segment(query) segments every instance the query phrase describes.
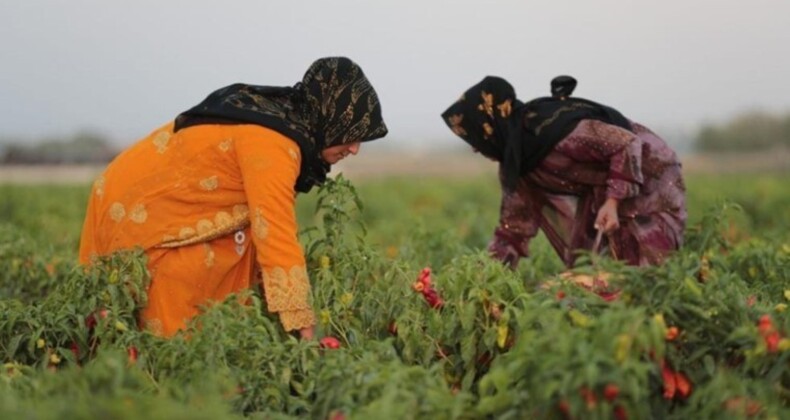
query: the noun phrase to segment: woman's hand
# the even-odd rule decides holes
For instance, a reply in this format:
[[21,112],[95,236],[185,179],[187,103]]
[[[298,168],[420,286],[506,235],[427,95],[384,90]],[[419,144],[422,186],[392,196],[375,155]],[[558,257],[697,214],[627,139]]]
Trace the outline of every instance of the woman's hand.
[[306,340],[312,340],[314,337],[314,328],[315,327],[311,326],[309,327],[303,328],[299,330],[299,332],[301,339]]
[[618,229],[619,229],[618,204],[618,200],[613,198],[608,198],[602,206],[599,211],[594,225],[596,229],[605,233],[609,233]]
[[517,267],[520,257],[516,249],[511,245],[500,240],[493,239],[488,246],[488,250],[493,258],[502,262],[506,266],[514,270]]
[[512,246],[506,246],[493,249],[489,248],[493,258],[503,263],[503,264],[511,269],[515,269],[518,265],[519,260],[519,256],[517,252]]

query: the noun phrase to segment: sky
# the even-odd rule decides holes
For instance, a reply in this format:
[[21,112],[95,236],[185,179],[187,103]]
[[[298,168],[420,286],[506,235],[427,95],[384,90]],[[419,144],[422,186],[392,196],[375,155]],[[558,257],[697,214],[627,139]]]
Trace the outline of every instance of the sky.
[[616,107],[630,118],[675,137],[691,134],[702,124],[723,122],[745,111],[790,112],[790,26],[790,1],[784,0],[607,0],[473,1],[459,0],[205,1],[7,0],[0,3],[0,137],[34,140],[49,136],[67,136],[86,128],[103,133],[121,145],[128,145],[195,104],[215,89],[236,82],[267,85],[293,85],[316,58],[333,55],[349,56],[361,66],[379,94],[390,133],[386,147],[418,148],[457,143],[438,115],[465,90],[489,74],[509,79],[521,100],[546,95],[551,77],[568,73],[580,80],[575,94]]

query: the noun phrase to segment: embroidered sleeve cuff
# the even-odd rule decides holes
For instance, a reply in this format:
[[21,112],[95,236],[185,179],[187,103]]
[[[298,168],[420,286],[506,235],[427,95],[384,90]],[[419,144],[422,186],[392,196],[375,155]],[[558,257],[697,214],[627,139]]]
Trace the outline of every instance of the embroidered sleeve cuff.
[[263,287],[268,309],[273,312],[304,310],[311,309],[310,303],[310,283],[304,266],[298,265],[291,267],[288,271],[281,267],[277,267],[263,270]]
[[283,311],[279,313],[280,321],[286,331],[290,331],[297,330],[315,325],[315,318],[314,313],[310,308],[305,310]]

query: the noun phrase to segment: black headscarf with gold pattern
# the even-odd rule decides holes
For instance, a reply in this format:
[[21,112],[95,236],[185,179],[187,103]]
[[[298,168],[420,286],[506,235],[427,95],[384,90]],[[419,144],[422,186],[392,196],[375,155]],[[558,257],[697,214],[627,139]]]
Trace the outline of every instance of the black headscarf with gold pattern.
[[306,192],[325,181],[331,166],[321,158],[320,153],[325,148],[349,143],[371,141],[385,136],[388,130],[383,120],[378,96],[359,66],[346,57],[329,57],[316,60],[306,72],[301,82],[292,87],[280,87],[234,84],[220,89],[210,94],[203,102],[179,115],[175,121],[175,131],[191,126],[203,124],[257,124],[274,130],[292,139],[299,145],[302,157],[300,173],[294,188],[300,192]]
[[453,132],[486,157],[503,162],[509,134],[514,128],[511,116],[514,109],[521,105],[516,99],[514,88],[507,81],[498,77],[488,76],[480,82],[469,89],[451,106],[441,115]]
[[596,119],[631,131],[630,122],[615,109],[581,98],[559,97],[542,97],[523,104],[518,101],[513,87],[503,78],[488,76],[466,91],[459,100],[448,108],[441,116],[454,133],[484,155],[500,162],[504,185],[510,189],[515,188],[519,178],[536,168],[561,140],[567,136],[582,119]]

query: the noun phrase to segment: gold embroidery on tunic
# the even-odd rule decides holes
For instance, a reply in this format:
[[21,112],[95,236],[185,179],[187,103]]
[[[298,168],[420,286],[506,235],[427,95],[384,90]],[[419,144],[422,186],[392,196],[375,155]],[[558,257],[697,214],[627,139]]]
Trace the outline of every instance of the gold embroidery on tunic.
[[218,176],[214,175],[204,179],[200,181],[200,184],[201,188],[207,191],[212,191],[217,189],[218,187]]
[[162,154],[166,151],[168,143],[170,139],[171,135],[169,132],[163,131],[158,132],[152,141],[156,148],[158,153]]
[[184,239],[188,239],[196,235],[195,229],[191,227],[183,227],[179,232],[178,237],[183,240]]
[[264,269],[264,290],[268,307],[274,312],[291,311],[306,309],[311,309],[308,301],[310,289],[310,285],[305,267],[301,265],[291,267],[287,273],[283,267],[275,267],[267,271]]
[[155,335],[160,335],[160,337],[163,333],[163,327],[162,322],[158,319],[150,319],[145,321],[145,328]]
[[94,187],[95,193],[99,198],[103,198],[105,191],[105,182],[106,182],[105,178],[102,174],[94,183]]
[[269,275],[271,278],[279,282],[285,282],[287,279],[287,275],[285,269],[281,267],[274,267],[274,268],[270,270]]
[[234,218],[248,217],[249,213],[249,209],[247,205],[245,204],[234,205],[232,212],[233,210],[233,214]]
[[215,215],[214,222],[217,227],[223,227],[232,224],[233,220],[232,216],[227,212],[223,211],[220,211]]
[[138,224],[144,223],[147,219],[148,214],[143,204],[136,204],[131,210],[129,215],[129,219]]
[[300,282],[306,282],[308,279],[306,269],[304,266],[293,266],[290,271],[290,276],[293,281]]
[[109,209],[109,213],[112,220],[116,222],[120,222],[124,217],[126,213],[123,204],[118,202],[114,202]]
[[206,256],[204,261],[206,266],[207,267],[209,268],[213,267],[215,259],[215,253],[211,247],[208,243],[204,243],[204,247],[206,252]]
[[253,231],[255,235],[258,239],[264,239],[268,234],[269,225],[267,220],[265,219],[261,210],[256,207],[254,215],[254,218],[252,222]]
[[226,152],[230,150],[233,140],[234,139],[226,139],[219,143],[218,147],[222,152]]
[[202,236],[210,232],[214,229],[214,223],[211,221],[207,219],[202,219],[198,221],[196,226],[198,235]]
[[[157,248],[173,248],[190,245],[203,242],[207,242],[220,237],[245,229],[251,225],[246,213],[235,216],[231,216],[227,212],[221,211],[215,217],[215,222],[212,228],[204,232],[199,232],[196,234],[195,230],[189,227],[183,228],[179,234],[179,238],[164,238],[161,244],[157,245]],[[192,234],[186,237],[181,237],[181,233],[189,234],[190,229]],[[206,222],[211,223],[208,219],[202,219]],[[203,225],[199,223],[198,230]]]
[[306,309],[305,310],[285,311],[279,311],[280,320],[284,328],[288,331],[296,330],[310,326],[315,325],[315,316],[312,310]]

